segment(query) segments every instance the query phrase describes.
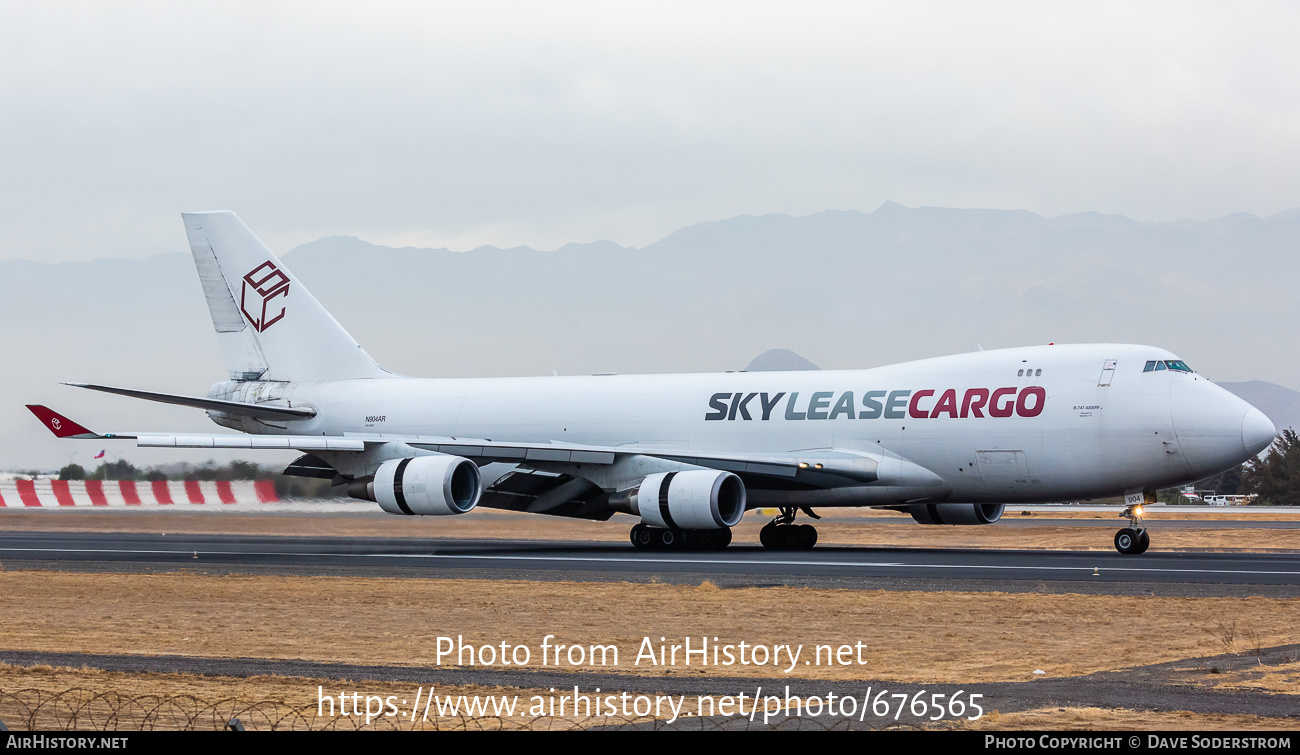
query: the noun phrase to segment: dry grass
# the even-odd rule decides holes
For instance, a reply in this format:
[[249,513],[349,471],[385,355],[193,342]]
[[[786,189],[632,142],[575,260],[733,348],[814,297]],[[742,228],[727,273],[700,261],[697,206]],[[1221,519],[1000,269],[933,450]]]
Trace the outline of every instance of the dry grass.
[[[418,685],[403,683],[273,676],[229,677],[181,673],[117,672],[88,668],[73,668],[0,664],[0,690],[37,689],[51,694],[79,687],[101,692],[113,692],[126,696],[167,696],[190,695],[209,701],[232,699],[246,704],[266,700],[282,701],[297,707],[315,707],[318,702],[318,686],[323,688],[325,694],[337,694],[344,690],[379,695],[413,696]],[[514,688],[462,685],[458,686],[438,686],[439,694],[491,695],[525,693]]]
[[[1300,697],[1300,665],[1293,664],[1288,667],[1274,668],[1251,665],[1250,660],[1233,668],[1214,675],[1215,686],[1219,687],[1288,694]],[[1300,700],[1297,700],[1297,711],[1300,711]]]
[[1055,676],[1069,676],[1223,652],[1215,621],[1234,620],[1249,627],[1263,646],[1295,642],[1296,601],[1259,598],[1193,598],[769,588],[720,589],[705,585],[312,577],[213,576],[200,573],[137,574],[0,571],[0,648],[25,650],[284,658],[429,667],[436,663],[437,637],[462,635],[476,644],[509,642],[530,647],[533,667],[539,666],[542,636],[553,633],[552,644],[617,644],[621,666],[595,669],[640,674],[706,674],[722,676],[781,676],[772,666],[662,667],[633,663],[642,638],[718,637],[721,643],[804,644],[806,661],[816,644],[867,644],[863,666],[795,666],[792,676],[828,679],[888,679],[901,681],[970,683],[1029,679],[1038,667]]
[[[578,716],[567,705],[563,715],[530,715],[529,707],[541,699],[545,711],[551,699],[573,693],[569,691],[471,685],[439,685],[435,687],[410,683],[269,676],[239,678],[175,673],[130,673],[42,666],[26,667],[0,664],[0,706],[8,701],[10,710],[0,710],[14,726],[23,724],[16,716],[30,715],[26,707],[5,699],[8,694],[28,703],[75,690],[72,700],[84,700],[89,695],[116,695],[128,698],[173,698],[189,696],[203,702],[199,706],[178,705],[179,711],[224,703],[219,708],[228,712],[255,705],[262,713],[244,721],[254,728],[271,728],[271,721],[280,719],[280,725],[297,724],[292,728],[328,728],[422,729],[467,727],[472,729],[521,728],[564,729],[609,724],[609,719]],[[430,693],[439,696],[517,697],[516,716],[438,717],[436,707],[417,706],[417,697],[427,703]],[[123,729],[137,728],[141,720],[131,718],[153,707],[149,702],[126,708],[127,714],[116,722]],[[46,728],[58,728],[57,720],[46,714],[37,720]],[[185,725],[174,720],[162,728]],[[633,715],[630,720],[650,720],[653,716],[638,718]],[[375,714],[366,721],[367,708]],[[216,720],[220,726],[229,714]]]
[[[364,696],[394,697],[407,716],[418,687],[408,683],[264,676],[242,678],[171,673],[129,673],[44,666],[25,667],[0,664],[0,693],[34,689],[50,695],[76,688],[131,697],[155,696],[166,697],[189,695],[211,704],[223,700],[237,701],[231,708],[273,700],[301,710],[314,727],[324,726],[343,712],[338,707],[330,717],[328,706],[320,703],[320,696],[356,692]],[[1277,718],[1243,715],[1193,713],[1182,711],[1147,711],[1120,709],[1049,707],[1011,713],[991,711],[975,722],[944,722],[938,728],[985,730],[1236,730],[1277,730],[1281,721]],[[518,695],[521,700],[555,695],[551,690],[473,685],[437,686],[437,695]],[[590,725],[593,721],[568,715],[553,723],[559,727]],[[407,726],[405,721],[380,721],[372,726]],[[511,719],[504,722],[480,721],[476,726],[510,725]],[[521,716],[512,723],[523,726],[528,720]],[[417,729],[432,725],[417,719]],[[427,695],[427,687],[419,691]]]
[[[464,517],[376,517],[177,512],[37,512],[0,510],[0,531],[115,532],[299,536],[542,539],[626,543],[633,518],[618,515],[606,523],[480,510]],[[834,521],[818,524],[821,544],[879,547],[1057,549],[1112,551],[1114,533],[1124,521],[1111,513],[1065,512],[1050,517],[1092,520],[1097,526],[999,526],[951,527],[918,525],[903,513],[869,510],[834,510]],[[1153,533],[1152,550],[1300,551],[1300,529],[1233,528],[1186,530],[1160,529],[1160,519],[1221,519],[1229,515],[1209,511],[1203,514],[1163,514],[1147,517]],[[757,544],[759,529],[769,518],[753,511],[734,530],[737,544]],[[1007,519],[1028,519],[1009,509]],[[1248,518],[1280,518],[1285,515],[1265,514]],[[369,511],[369,506],[358,503],[358,510]]]
[[1268,692],[1275,694],[1288,694],[1300,697],[1300,654],[1293,651],[1290,655],[1291,661],[1277,665],[1263,665],[1258,655],[1247,650],[1226,658],[1220,658],[1210,661],[1190,661],[1170,672],[1167,678],[1173,683]]

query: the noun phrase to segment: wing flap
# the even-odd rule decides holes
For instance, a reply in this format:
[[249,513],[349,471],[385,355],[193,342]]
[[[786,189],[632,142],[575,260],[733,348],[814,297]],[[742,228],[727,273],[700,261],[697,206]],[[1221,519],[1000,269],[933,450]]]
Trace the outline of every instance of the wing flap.
[[136,438],[138,447],[210,448],[245,449],[290,449],[308,451],[365,451],[365,443],[388,442],[384,441],[369,441],[353,438],[322,436],[223,435],[185,435],[139,434],[134,435],[107,435],[101,437],[112,438]]
[[835,449],[817,449],[780,455],[740,453],[683,453],[681,449],[662,449],[627,447],[594,447],[560,443],[518,443],[496,442],[479,439],[426,439],[405,440],[412,447],[473,458],[548,463],[580,463],[602,465],[613,464],[618,458],[639,455],[732,472],[789,478],[822,474],[836,475],[858,483],[871,483],[877,480],[878,460],[865,454]]
[[407,444],[421,449],[473,458],[488,458],[502,460],[600,464],[612,464],[619,452],[614,449],[593,448],[561,444],[520,444],[475,440],[438,439],[440,440],[405,440]]

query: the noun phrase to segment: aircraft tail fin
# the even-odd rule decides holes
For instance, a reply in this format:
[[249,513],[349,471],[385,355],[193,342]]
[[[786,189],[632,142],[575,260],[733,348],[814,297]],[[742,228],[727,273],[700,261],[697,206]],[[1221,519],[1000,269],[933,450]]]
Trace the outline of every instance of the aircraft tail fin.
[[360,346],[234,213],[227,211],[182,213],[193,257],[231,379],[315,381],[388,376]]

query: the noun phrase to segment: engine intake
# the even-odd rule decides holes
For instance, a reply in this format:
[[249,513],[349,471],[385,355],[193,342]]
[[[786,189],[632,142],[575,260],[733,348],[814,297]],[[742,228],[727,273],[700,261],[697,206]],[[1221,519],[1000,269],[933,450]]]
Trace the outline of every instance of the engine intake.
[[908,506],[908,511],[916,522],[923,524],[969,525],[990,524],[999,521],[1005,508],[1005,504],[968,504],[944,503],[942,504],[918,504]]
[[643,522],[654,527],[688,529],[723,529],[736,525],[746,510],[746,492],[743,482],[734,473],[711,470],[693,470],[689,471],[653,474],[644,478],[631,501],[632,513],[639,515]]
[[482,491],[481,477],[477,466],[466,458],[447,455],[438,455],[389,460],[381,465],[374,476],[373,497],[384,511],[395,514],[412,515],[455,515],[467,513],[476,506]]

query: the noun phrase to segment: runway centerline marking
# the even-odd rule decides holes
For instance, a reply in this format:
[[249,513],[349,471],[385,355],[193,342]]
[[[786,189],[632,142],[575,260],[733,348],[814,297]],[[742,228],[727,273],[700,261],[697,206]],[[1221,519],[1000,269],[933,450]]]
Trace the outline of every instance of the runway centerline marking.
[[1187,574],[1219,574],[1300,576],[1300,571],[1232,569],[1205,569],[1110,566],[1072,566],[973,564],[937,564],[890,562],[775,560],[744,559],[668,558],[655,559],[622,557],[490,555],[468,554],[464,555],[442,554],[344,553],[174,550],[119,549],[0,548],[0,552],[137,554],[146,555],[179,555],[297,557],[456,560],[574,562],[643,564],[783,566],[960,569],[970,570],[1087,571],[1094,568],[1103,568],[1110,571]]

